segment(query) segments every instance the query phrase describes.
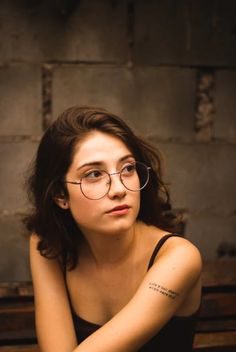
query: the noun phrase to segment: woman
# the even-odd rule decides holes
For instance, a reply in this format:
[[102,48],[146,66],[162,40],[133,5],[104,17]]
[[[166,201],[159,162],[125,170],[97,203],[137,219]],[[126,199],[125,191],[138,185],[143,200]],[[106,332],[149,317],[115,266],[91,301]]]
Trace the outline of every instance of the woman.
[[36,323],[38,341],[42,352],[120,352],[143,351],[172,352],[175,348],[180,351],[191,351],[196,320],[200,303],[201,291],[200,275],[201,271],[201,257],[195,246],[188,241],[170,232],[172,218],[164,214],[169,200],[167,191],[161,177],[160,159],[156,150],[146,142],[136,136],[120,118],[102,109],[86,107],[73,107],[66,110],[48,129],[41,140],[28,186],[34,208],[25,220],[27,228],[32,234],[30,240],[30,258],[35,297]]

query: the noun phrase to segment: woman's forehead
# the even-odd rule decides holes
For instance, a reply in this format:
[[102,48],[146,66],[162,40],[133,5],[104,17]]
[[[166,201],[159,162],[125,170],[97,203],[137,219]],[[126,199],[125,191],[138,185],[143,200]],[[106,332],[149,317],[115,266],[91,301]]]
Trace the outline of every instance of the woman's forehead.
[[98,161],[104,162],[111,159],[118,160],[124,156],[132,154],[130,150],[127,146],[119,137],[106,133],[98,131],[92,131],[81,141],[75,146],[75,150],[74,154],[73,163],[78,163]]

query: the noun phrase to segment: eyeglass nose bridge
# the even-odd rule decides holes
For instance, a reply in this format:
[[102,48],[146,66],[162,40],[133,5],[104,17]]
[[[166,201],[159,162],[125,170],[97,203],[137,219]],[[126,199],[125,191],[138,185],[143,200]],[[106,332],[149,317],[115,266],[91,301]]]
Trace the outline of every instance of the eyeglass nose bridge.
[[122,180],[122,177],[121,176],[122,170],[119,171],[111,173],[106,172],[109,177],[109,182],[106,184],[109,184],[109,187],[107,193],[109,192],[111,187],[112,181],[112,180],[111,176],[118,175],[119,175],[119,177],[120,181],[124,188],[126,188]]

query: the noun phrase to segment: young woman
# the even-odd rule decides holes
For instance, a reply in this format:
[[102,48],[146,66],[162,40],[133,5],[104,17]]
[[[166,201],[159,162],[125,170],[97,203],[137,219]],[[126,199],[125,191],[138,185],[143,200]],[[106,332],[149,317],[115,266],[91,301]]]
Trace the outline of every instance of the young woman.
[[27,228],[32,234],[30,238],[30,258],[35,297],[36,323],[38,341],[41,352],[148,352],[191,351],[195,325],[201,297],[201,257],[195,246],[185,239],[170,232],[171,218],[164,213],[169,200],[168,193],[162,180],[160,160],[157,151],[146,142],[136,136],[120,118],[102,109],[86,107],[72,107],[65,111],[48,129],[41,140],[28,186],[34,210],[25,219]]

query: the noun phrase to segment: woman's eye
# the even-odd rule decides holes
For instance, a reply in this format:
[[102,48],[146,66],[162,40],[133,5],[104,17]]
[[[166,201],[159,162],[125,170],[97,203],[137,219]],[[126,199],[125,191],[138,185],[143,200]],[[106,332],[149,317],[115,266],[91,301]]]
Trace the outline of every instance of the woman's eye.
[[134,162],[133,164],[129,164],[123,167],[122,170],[122,174],[125,175],[129,175],[133,174],[136,169]]
[[94,170],[87,172],[82,178],[94,180],[101,178],[103,175],[102,171],[98,170]]

